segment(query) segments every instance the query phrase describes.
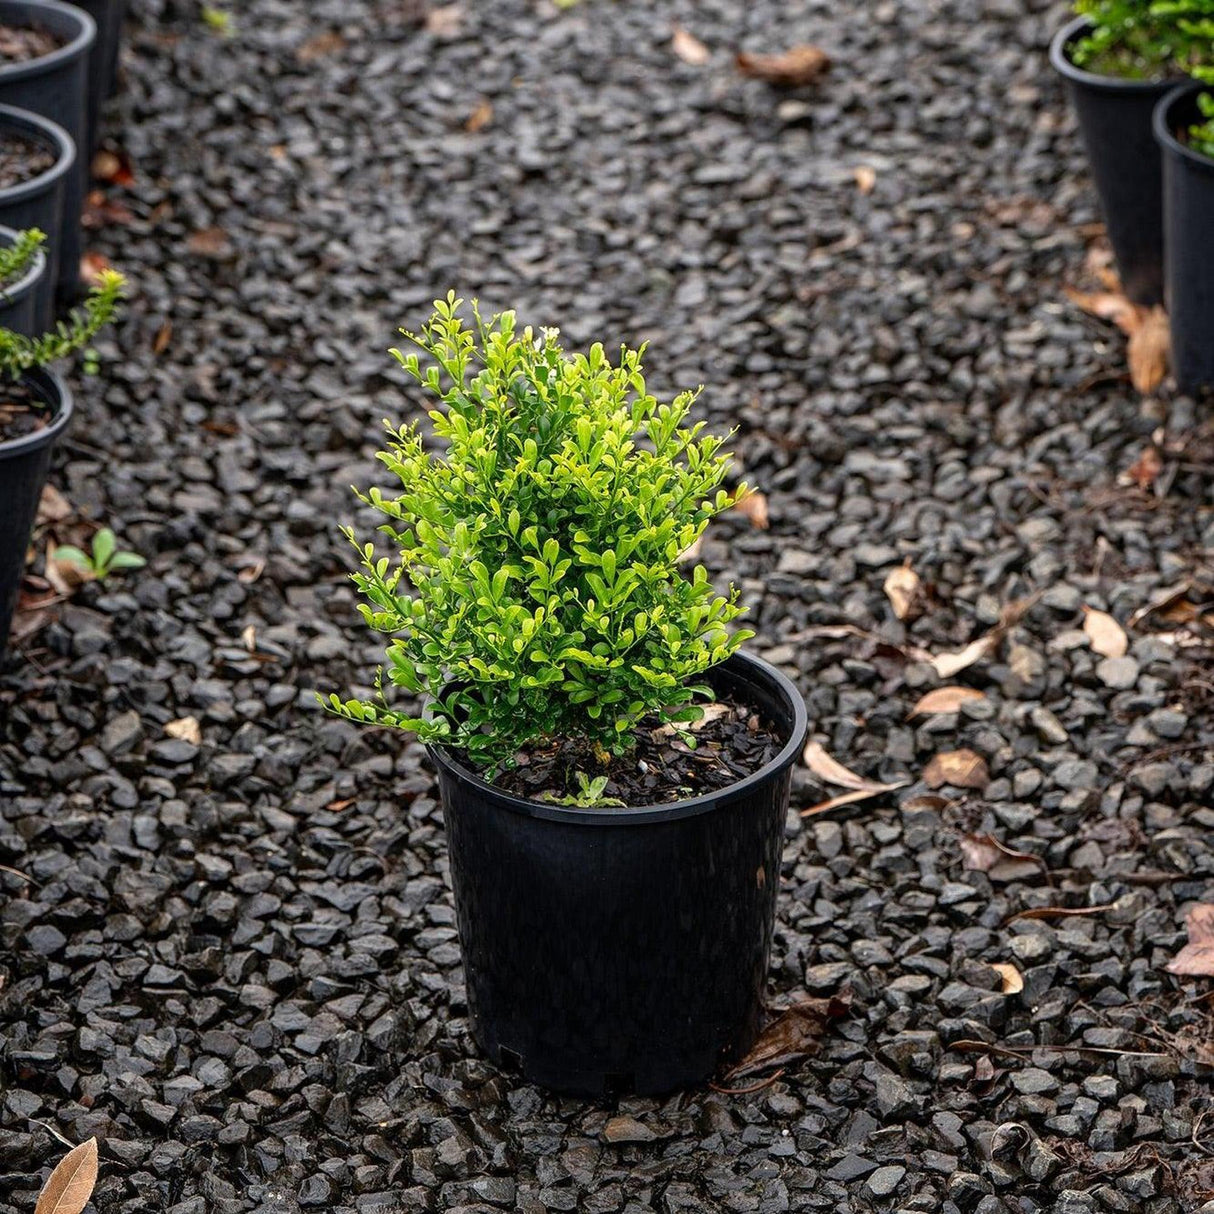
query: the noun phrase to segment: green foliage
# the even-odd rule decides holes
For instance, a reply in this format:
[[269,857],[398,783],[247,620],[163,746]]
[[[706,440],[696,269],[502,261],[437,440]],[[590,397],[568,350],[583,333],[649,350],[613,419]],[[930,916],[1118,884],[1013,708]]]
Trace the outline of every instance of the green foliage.
[[626,802],[614,797],[604,797],[603,793],[609,780],[608,776],[589,777],[585,772],[575,771],[575,775],[578,785],[578,793],[560,797],[551,792],[542,794],[537,799],[558,805],[583,809],[601,807],[624,807]]
[[1094,29],[1074,45],[1071,56],[1076,65],[1094,73],[1133,79],[1151,79],[1186,73],[1214,83],[1214,0],[1076,0],[1075,11],[1091,20]]
[[1188,141],[1193,150],[1214,160],[1214,94],[1202,93],[1198,98],[1198,104],[1205,121],[1190,127],[1188,131]]
[[124,293],[125,278],[115,271],[106,269],[91,290],[83,308],[73,310],[68,321],[58,323],[56,329],[37,338],[31,338],[0,328],[0,374],[13,380],[32,367],[43,367],[86,346],[103,326],[111,320]]
[[103,528],[94,535],[90,554],[74,546],[66,545],[55,548],[55,559],[71,563],[97,580],[104,580],[112,572],[142,568],[147,560],[134,552],[118,550],[114,532],[108,528]]
[[230,37],[236,28],[232,12],[210,5],[204,4],[201,9],[201,16],[204,23],[212,32],[221,37]]
[[463,748],[480,764],[497,767],[524,746],[552,739],[579,740],[601,753],[626,751],[642,718],[650,713],[677,726],[699,718],[697,679],[754,634],[727,630],[742,610],[735,597],[716,596],[702,565],[684,577],[677,562],[715,516],[735,501],[721,486],[729,464],[722,440],[689,420],[694,391],[662,404],[646,391],[639,350],[623,349],[615,366],[596,343],[587,354],[566,354],[555,330],[517,332],[512,311],[483,322],[474,302],[472,327],[465,325],[452,292],[418,335],[404,334],[437,364],[422,366],[416,353],[392,352],[408,374],[443,402],[430,416],[444,451],[432,455],[417,428],[388,429],[393,441],[379,457],[404,487],[395,498],[374,489],[363,499],[390,520],[381,529],[399,550],[398,561],[378,556],[372,543],[359,548],[362,568],[351,576],[367,602],[359,607],[370,626],[393,637],[386,652],[389,681],[411,693],[432,697],[428,716],[412,716],[390,708],[381,691],[371,703],[328,697],[327,708],[350,719],[411,729],[423,740]]
[[36,227],[19,232],[12,245],[0,248],[0,290],[14,283],[27,273],[39,249],[46,240],[45,234]]

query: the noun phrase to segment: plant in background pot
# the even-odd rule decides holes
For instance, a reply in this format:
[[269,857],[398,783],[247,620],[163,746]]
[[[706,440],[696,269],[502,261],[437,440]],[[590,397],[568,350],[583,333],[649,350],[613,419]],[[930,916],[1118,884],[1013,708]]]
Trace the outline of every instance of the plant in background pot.
[[689,420],[695,392],[663,404],[647,391],[639,351],[624,349],[614,364],[597,344],[586,355],[565,353],[554,330],[518,332],[512,312],[466,326],[451,295],[413,341],[430,361],[395,351],[405,371],[442,402],[430,416],[440,450],[432,451],[416,427],[397,430],[381,461],[402,481],[399,495],[372,489],[362,500],[388,519],[381,528],[400,554],[394,562],[366,544],[355,578],[368,624],[389,635],[387,680],[425,703],[422,710],[389,704],[379,677],[374,698],[326,700],[329,709],[352,720],[409,729],[426,741],[438,769],[474,1036],[491,1058],[555,1089],[592,1093],[615,1089],[657,1092],[704,1079],[722,1059],[745,1053],[759,1027],[792,765],[807,732],[803,700],[786,677],[738,648],[751,633],[729,629],[742,611],[735,594],[716,594],[702,565],[685,577],[678,561],[714,517],[737,499],[721,487],[729,465],[720,440]]
[[85,346],[112,317],[122,296],[124,281],[120,274],[107,270],[90,293],[87,303],[54,331],[34,339],[0,329],[0,555],[0,655],[4,649],[25,566],[26,553],[53,446],[68,424],[72,411],[72,397],[63,381],[48,366]]
[[[1173,371],[1180,389],[1192,395],[1214,390],[1214,65],[1200,70],[1201,80],[1179,87],[1160,102],[1155,111],[1155,135],[1162,153],[1164,169],[1165,290],[1171,333]],[[1214,20],[1211,16],[1209,36],[1214,40]]]
[[1076,0],[1077,17],[1057,34],[1051,46],[1051,62],[1067,81],[1125,292],[1136,303],[1151,306],[1163,302],[1162,165],[1152,131],[1152,113],[1157,104],[1179,79],[1214,61],[1213,0]]
[[42,250],[46,237],[40,229],[34,228],[18,232],[0,226],[0,328],[26,336],[32,335],[36,326],[35,314],[36,292],[46,271],[46,257]]

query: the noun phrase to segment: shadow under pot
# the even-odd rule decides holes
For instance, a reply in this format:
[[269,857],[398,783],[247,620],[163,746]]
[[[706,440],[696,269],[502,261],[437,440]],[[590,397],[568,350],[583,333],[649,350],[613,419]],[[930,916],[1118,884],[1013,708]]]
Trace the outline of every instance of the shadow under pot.
[[1155,135],[1163,156],[1166,300],[1171,330],[1173,371],[1181,391],[1193,395],[1214,390],[1214,159],[1189,145],[1187,134],[1190,128],[1205,121],[1197,103],[1200,93],[1214,89],[1197,82],[1178,87],[1159,103],[1155,113]]
[[0,27],[21,32],[30,57],[0,64],[0,103],[27,109],[63,127],[75,145],[76,159],[65,180],[56,282],[60,298],[72,302],[80,295],[80,265],[84,247],[81,220],[89,164],[87,134],[88,55],[97,35],[94,21],[85,11],[59,0],[0,0]]
[[116,81],[126,0],[72,0],[73,4],[82,9],[91,16],[97,27],[96,38],[88,56],[88,86],[86,108],[86,146],[91,154],[98,147],[101,115],[104,103],[114,93]]
[[35,289],[33,325],[39,333],[52,327],[60,252],[60,239],[65,183],[75,164],[76,154],[73,142],[64,130],[54,123],[37,115],[13,107],[0,105],[0,225],[17,230],[38,227],[48,236],[43,248],[47,263],[45,273]]
[[711,794],[640,808],[569,808],[514,796],[490,785],[441,747],[429,748],[438,772],[473,1036],[492,1062],[546,1088],[586,1095],[626,1092],[658,1094],[708,1079],[720,1064],[742,1057],[754,1043],[761,1025],[792,767],[802,750],[807,729],[805,703],[793,684],[775,668],[749,655],[737,654],[704,675],[718,695],[729,694],[767,719],[783,742],[777,754],[747,778]]
[[[26,337],[38,336],[45,331],[38,323],[36,308],[36,293],[46,274],[47,261],[42,249],[37,249],[23,273],[8,282],[0,282],[0,329],[6,329]],[[16,241],[19,234],[13,230],[0,225],[0,247],[11,247]]]
[[57,375],[44,369],[28,371],[20,380],[0,387],[0,658],[4,654],[25,568],[26,555],[53,448],[70,421],[73,405],[69,390]]
[[1081,16],[1064,27],[1052,42],[1050,56],[1054,68],[1064,77],[1079,126],[1124,291],[1136,304],[1153,305],[1163,302],[1163,261],[1162,168],[1159,150],[1152,133],[1152,117],[1155,106],[1176,84],[1176,79],[1140,80],[1099,75],[1075,66],[1070,57],[1074,46],[1092,27],[1088,19]]

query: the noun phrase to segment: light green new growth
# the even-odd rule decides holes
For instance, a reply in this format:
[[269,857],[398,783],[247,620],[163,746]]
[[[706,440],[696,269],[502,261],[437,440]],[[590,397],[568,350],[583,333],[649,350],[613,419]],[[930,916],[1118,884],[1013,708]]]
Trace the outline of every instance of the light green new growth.
[[13,243],[0,249],[0,292],[23,277],[29,269],[39,249],[46,240],[45,234],[37,228],[31,228],[18,233]]
[[389,681],[432,702],[424,717],[397,711],[380,694],[371,702],[329,696],[325,707],[350,719],[412,730],[423,740],[465,749],[481,765],[506,763],[524,746],[556,738],[618,752],[628,749],[640,720],[650,714],[677,726],[699,718],[697,680],[753,634],[727,627],[742,611],[735,594],[717,596],[702,565],[684,577],[678,559],[736,497],[721,488],[729,462],[721,439],[688,420],[697,392],[662,403],[646,391],[639,350],[622,349],[615,365],[597,344],[586,355],[565,353],[554,330],[517,332],[514,312],[483,322],[474,303],[472,327],[466,327],[452,292],[418,336],[404,334],[437,365],[421,365],[417,354],[392,351],[407,373],[443,403],[430,416],[443,450],[432,454],[416,428],[389,429],[393,441],[379,457],[403,485],[398,497],[373,489],[362,499],[389,519],[381,529],[399,550],[396,562],[377,555],[373,544],[359,545],[362,569],[351,576],[367,602],[360,609],[371,627],[393,636],[386,653]]
[[146,560],[134,552],[118,550],[114,532],[109,528],[103,528],[94,535],[90,554],[70,544],[55,548],[55,559],[67,561],[98,580],[104,580],[112,572],[140,568],[146,564]]
[[1093,30],[1075,43],[1071,53],[1074,64],[1093,73],[1132,79],[1157,79],[1186,74],[1214,83],[1214,0],[1076,0],[1075,11],[1089,19]]
[[57,325],[55,330],[36,338],[23,336],[6,329],[0,329],[0,374],[14,379],[34,367],[43,367],[86,346],[103,326],[111,320],[124,293],[125,278],[115,270],[105,270],[101,275],[82,308],[73,310],[68,320]]
[[1214,159],[1214,94],[1204,93],[1198,97],[1198,104],[1205,121],[1190,127],[1188,131],[1189,145],[1198,153]]

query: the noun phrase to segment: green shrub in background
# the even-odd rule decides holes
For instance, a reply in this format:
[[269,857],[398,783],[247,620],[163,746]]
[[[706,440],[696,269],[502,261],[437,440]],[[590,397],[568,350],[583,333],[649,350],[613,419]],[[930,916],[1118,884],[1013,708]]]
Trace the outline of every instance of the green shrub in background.
[[1214,82],[1214,0],[1076,0],[1075,12],[1088,18],[1094,28],[1071,48],[1075,65],[1097,74],[1134,79],[1149,79],[1188,74]]
[[694,391],[663,404],[647,392],[639,350],[623,349],[615,365],[597,344],[586,355],[565,353],[555,330],[518,332],[512,311],[483,322],[474,302],[470,328],[452,292],[418,335],[406,335],[435,365],[422,365],[416,353],[392,352],[408,374],[442,402],[430,416],[443,450],[430,452],[416,427],[389,430],[393,440],[379,458],[402,482],[397,497],[373,489],[363,499],[389,520],[381,529],[399,551],[395,562],[361,546],[361,568],[351,576],[367,602],[359,607],[370,626],[392,636],[386,655],[390,682],[432,699],[426,716],[403,714],[386,703],[380,674],[375,701],[327,699],[329,710],[354,720],[405,728],[424,740],[466,750],[476,763],[493,769],[527,746],[556,739],[583,742],[601,757],[626,750],[647,714],[677,725],[697,719],[698,679],[753,634],[728,628],[743,610],[735,598],[716,595],[702,565],[684,577],[678,558],[737,497],[721,488],[729,462],[722,440],[689,420]]

